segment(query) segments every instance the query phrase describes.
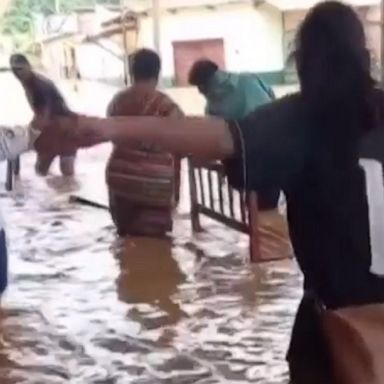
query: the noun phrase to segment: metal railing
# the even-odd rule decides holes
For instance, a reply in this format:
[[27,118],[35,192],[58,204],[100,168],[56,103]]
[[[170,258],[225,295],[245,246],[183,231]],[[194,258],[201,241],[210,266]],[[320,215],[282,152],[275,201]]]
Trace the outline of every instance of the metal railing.
[[260,242],[258,228],[258,215],[257,196],[255,192],[236,191],[230,186],[224,172],[223,165],[217,162],[206,164],[198,164],[189,159],[189,176],[191,203],[191,217],[193,230],[197,232],[201,231],[200,214],[204,215],[242,233],[249,235],[250,261],[257,262],[263,261],[260,252]]

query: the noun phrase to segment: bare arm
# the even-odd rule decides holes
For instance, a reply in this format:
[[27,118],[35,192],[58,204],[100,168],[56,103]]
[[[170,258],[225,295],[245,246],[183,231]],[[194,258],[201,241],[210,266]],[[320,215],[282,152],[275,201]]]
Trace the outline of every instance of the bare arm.
[[90,146],[107,141],[112,141],[120,145],[125,141],[142,141],[160,146],[165,150],[181,156],[190,156],[205,160],[224,159],[232,156],[234,152],[234,143],[227,123],[223,119],[192,117],[187,117],[178,119],[172,118],[142,117],[114,117],[106,118],[78,117],[75,133],[75,139],[80,146]]

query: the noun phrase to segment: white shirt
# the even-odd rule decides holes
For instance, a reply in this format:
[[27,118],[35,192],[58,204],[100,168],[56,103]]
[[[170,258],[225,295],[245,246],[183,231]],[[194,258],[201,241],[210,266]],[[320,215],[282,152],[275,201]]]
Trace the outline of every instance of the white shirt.
[[[31,149],[32,149],[34,143],[40,132],[36,130],[29,126],[15,126],[11,127],[9,126],[0,125],[0,161],[12,160],[17,158],[21,154]],[[0,230],[4,229],[4,221],[0,211]]]
[[35,130],[29,126],[16,126],[12,127],[0,125],[0,161],[12,160],[24,152],[25,152],[32,148],[33,145],[40,132]]

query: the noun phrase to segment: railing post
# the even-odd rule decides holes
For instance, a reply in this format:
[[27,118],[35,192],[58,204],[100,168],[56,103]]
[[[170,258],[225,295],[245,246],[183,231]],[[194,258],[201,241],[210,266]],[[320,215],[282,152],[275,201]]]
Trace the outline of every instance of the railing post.
[[13,162],[12,160],[8,160],[7,162],[6,175],[5,188],[7,191],[11,191],[13,188]]
[[5,187],[7,191],[11,191],[13,188],[14,180],[14,176],[19,176],[20,172],[20,157],[15,158],[17,159],[7,161],[6,178]]
[[202,230],[200,222],[198,207],[197,208],[198,204],[197,189],[193,162],[191,159],[188,159],[188,166],[189,184],[190,190],[191,208],[191,214],[192,230],[195,232],[199,232]]
[[260,239],[258,217],[258,209],[257,196],[256,192],[252,191],[248,194],[247,202],[248,206],[249,224],[249,230],[250,252],[250,262],[255,263],[262,261],[260,246]]

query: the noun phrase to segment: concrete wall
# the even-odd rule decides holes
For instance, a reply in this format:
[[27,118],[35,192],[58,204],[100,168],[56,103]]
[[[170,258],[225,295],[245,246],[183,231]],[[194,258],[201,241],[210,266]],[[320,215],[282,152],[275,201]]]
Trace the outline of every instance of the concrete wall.
[[[234,4],[232,5],[224,5],[210,9],[204,7],[192,9],[188,9],[171,12],[163,11],[161,17],[161,31],[160,40],[163,65],[163,77],[173,78],[175,74],[173,49],[172,43],[176,41],[186,41],[217,38],[222,38],[224,42],[226,68],[233,71],[268,72],[281,71],[283,67],[282,36],[282,15],[276,8],[269,6],[254,7],[246,4]],[[151,17],[143,17],[140,22],[140,31],[138,39],[138,46],[153,47],[153,25]]]

